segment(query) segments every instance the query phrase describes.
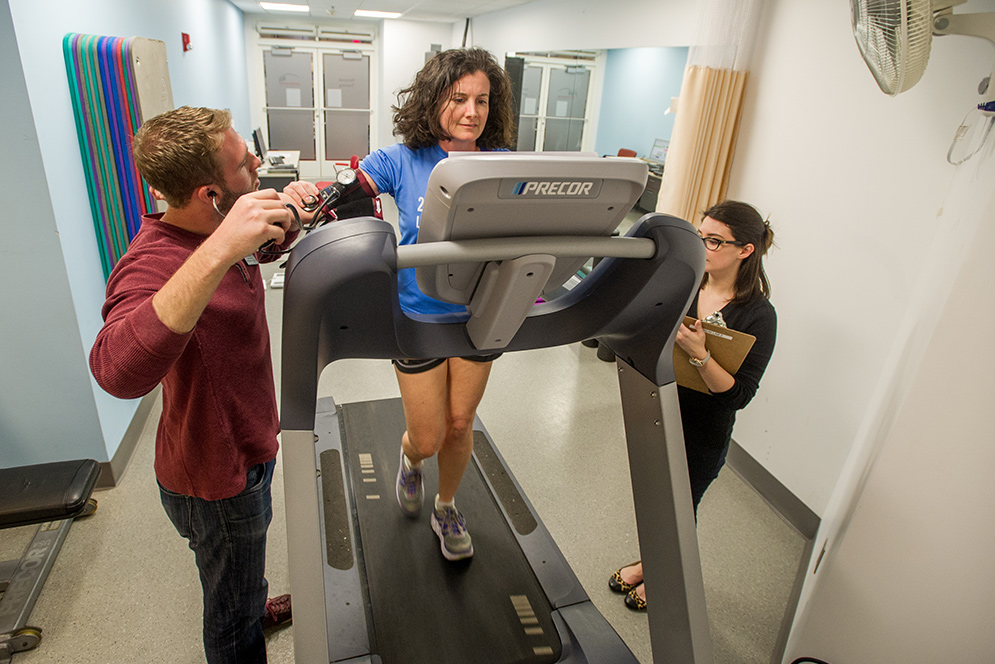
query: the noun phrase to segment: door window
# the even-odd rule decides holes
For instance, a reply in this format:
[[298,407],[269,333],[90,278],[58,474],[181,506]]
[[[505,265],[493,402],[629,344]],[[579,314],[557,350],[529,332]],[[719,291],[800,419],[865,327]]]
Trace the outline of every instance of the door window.
[[347,161],[354,155],[364,158],[370,150],[370,57],[359,53],[326,53],[322,55],[324,103],[324,145],[325,159],[333,161]]
[[580,151],[594,138],[588,136],[588,115],[591,104],[590,90],[593,64],[567,65],[526,54],[523,75],[519,114],[517,150],[522,151]]
[[313,53],[281,49],[267,49],[264,53],[264,66],[266,113],[269,148],[273,150],[300,150],[302,160],[316,160],[316,145],[313,118],[314,114]]

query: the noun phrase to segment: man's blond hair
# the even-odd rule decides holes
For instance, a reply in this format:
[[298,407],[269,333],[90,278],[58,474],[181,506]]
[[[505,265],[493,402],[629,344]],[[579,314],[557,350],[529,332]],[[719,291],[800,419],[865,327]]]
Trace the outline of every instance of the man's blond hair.
[[148,184],[159,192],[170,206],[180,208],[188,204],[197,187],[212,183],[224,184],[224,178],[219,153],[227,131],[231,126],[231,113],[225,110],[184,106],[156,116],[143,124],[134,137],[133,150],[139,172]]

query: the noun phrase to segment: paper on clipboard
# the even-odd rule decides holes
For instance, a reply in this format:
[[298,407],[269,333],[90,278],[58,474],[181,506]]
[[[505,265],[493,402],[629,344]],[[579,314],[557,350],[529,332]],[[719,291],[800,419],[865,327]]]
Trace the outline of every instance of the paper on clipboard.
[[[715,361],[730,374],[735,375],[755,341],[755,336],[701,321],[706,333],[706,348],[711,354],[711,361]],[[688,354],[675,343],[673,357],[676,380],[678,385],[706,393],[710,393],[697,368],[690,364]],[[686,316],[682,324],[690,326],[696,319]]]

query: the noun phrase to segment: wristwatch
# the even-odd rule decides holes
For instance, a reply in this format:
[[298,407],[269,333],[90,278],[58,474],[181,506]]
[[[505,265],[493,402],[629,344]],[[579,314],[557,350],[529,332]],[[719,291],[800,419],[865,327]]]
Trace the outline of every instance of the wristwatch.
[[706,351],[706,355],[703,359],[698,359],[694,357],[689,357],[689,363],[693,366],[697,367],[701,367],[709,361],[710,357],[710,351]]

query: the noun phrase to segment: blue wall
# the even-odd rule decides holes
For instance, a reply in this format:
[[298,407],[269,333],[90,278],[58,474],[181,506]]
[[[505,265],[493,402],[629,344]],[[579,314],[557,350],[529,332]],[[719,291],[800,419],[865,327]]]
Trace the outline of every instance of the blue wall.
[[669,139],[673,130],[674,114],[663,115],[670,104],[671,98],[679,95],[688,53],[687,47],[663,47],[659,48],[640,48],[612,49],[607,52],[605,76],[595,149],[598,154],[615,155],[619,148],[634,149],[641,158],[647,156],[656,138]]
[[[239,133],[250,133],[243,14],[226,0],[72,0],[9,0],[0,12],[0,133],[8,174],[0,193],[0,227],[7,244],[4,288],[0,290],[0,342],[3,371],[0,375],[0,467],[86,456],[107,462],[115,453],[138,405],[136,401],[120,401],[102,392],[89,375],[87,355],[100,326],[105,287],[91,218],[62,53],[62,38],[71,32],[155,39],[165,42],[174,103],[230,108]],[[181,46],[181,32],[190,33],[194,49],[184,55]]]

